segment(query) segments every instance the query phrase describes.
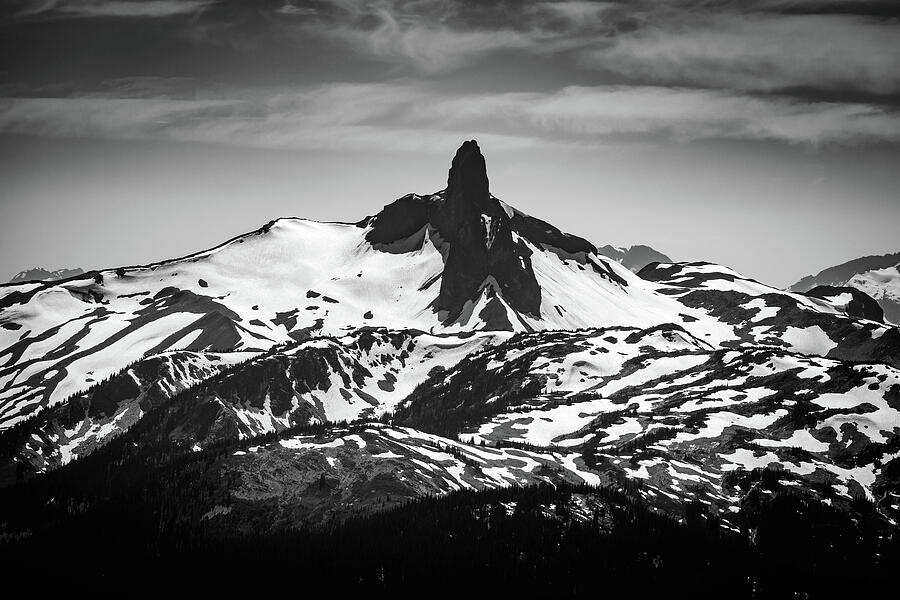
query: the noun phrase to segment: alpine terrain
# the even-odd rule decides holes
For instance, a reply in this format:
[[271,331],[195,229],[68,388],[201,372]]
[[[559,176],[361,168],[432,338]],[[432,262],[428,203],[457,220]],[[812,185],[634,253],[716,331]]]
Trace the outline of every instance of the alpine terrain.
[[[816,290],[819,295],[830,294],[835,297],[845,294],[855,294],[856,289],[875,299],[882,308],[886,319],[894,324],[900,324],[900,253],[878,256],[867,256],[825,269],[813,276],[804,277],[790,287],[791,290],[805,292]],[[844,300],[849,302],[851,297],[845,295]]]
[[456,151],[445,188],[432,194],[408,194],[355,223],[325,223],[296,218],[278,219],[208,250],[162,262],[0,286],[0,532],[5,564],[34,569],[71,567],[73,575],[90,559],[111,576],[160,555],[182,575],[197,556],[238,565],[257,561],[268,577],[282,578],[301,562],[324,579],[389,588],[422,582],[448,565],[490,578],[496,590],[526,590],[587,595],[598,563],[614,576],[608,589],[641,579],[666,591],[669,582],[717,582],[738,596],[834,592],[822,575],[840,567],[850,582],[879,583],[897,559],[900,512],[900,331],[891,321],[888,266],[800,282],[787,292],[709,262],[675,263],[647,247],[601,249],[491,195],[484,155],[473,140]]
[[10,283],[20,283],[39,280],[58,280],[80,275],[84,272],[82,268],[67,269],[69,268],[63,268],[51,271],[40,267],[34,267],[19,272],[10,279]]

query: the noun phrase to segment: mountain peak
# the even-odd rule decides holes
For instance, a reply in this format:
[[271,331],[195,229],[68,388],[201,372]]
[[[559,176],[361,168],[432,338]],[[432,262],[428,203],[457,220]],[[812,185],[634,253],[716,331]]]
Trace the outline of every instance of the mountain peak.
[[454,157],[449,171],[446,195],[449,201],[455,204],[474,205],[485,209],[490,198],[489,185],[485,160],[475,139],[464,142],[457,151]]
[[62,268],[51,271],[42,267],[34,267],[19,272],[10,279],[10,283],[22,283],[30,281],[51,281],[63,279],[79,275],[85,272],[80,268],[69,269],[67,268]]
[[437,239],[445,246],[444,267],[440,277],[440,290],[434,305],[443,322],[450,323],[459,318],[467,308],[477,304],[486,290],[485,283],[490,278],[498,295],[489,312],[493,315],[500,300],[515,312],[537,318],[541,315],[541,292],[531,261],[532,249],[562,253],[581,263],[581,267],[602,271],[602,276],[621,286],[628,285],[612,271],[600,268],[586,257],[597,249],[586,240],[562,232],[548,223],[506,207],[490,193],[485,158],[475,140],[467,140],[459,147],[452,161],[445,190],[429,195],[408,194],[387,205],[376,215],[360,221],[357,226],[368,228],[366,241],[385,252],[399,252],[418,245],[405,242],[428,231],[438,234]]
[[[540,314],[540,289],[532,269],[529,249],[514,238],[514,227],[509,216],[496,198],[490,195],[485,159],[476,141],[470,140],[463,143],[454,156],[448,176],[448,186],[444,192],[442,205],[431,214],[431,221],[450,244],[436,307],[451,321],[463,312],[467,303],[476,303],[488,280],[496,282],[499,293],[514,310],[536,316]],[[487,313],[496,313],[501,300],[489,301],[491,308]],[[481,314],[484,320],[489,315]]]
[[[459,147],[451,163],[446,189],[428,196],[407,195],[388,205],[377,215],[358,224],[370,228],[366,236],[368,242],[386,249],[397,247],[396,243],[422,231],[429,225],[447,246],[439,293],[434,306],[444,322],[452,322],[462,314],[467,305],[477,303],[484,289],[485,282],[492,277],[505,301],[513,310],[537,317],[540,313],[541,292],[532,269],[529,250],[524,241],[514,238],[515,225],[499,201],[490,194],[485,158],[475,140],[467,140]],[[519,217],[526,229],[538,231],[553,229],[541,222],[524,222],[525,217]]]

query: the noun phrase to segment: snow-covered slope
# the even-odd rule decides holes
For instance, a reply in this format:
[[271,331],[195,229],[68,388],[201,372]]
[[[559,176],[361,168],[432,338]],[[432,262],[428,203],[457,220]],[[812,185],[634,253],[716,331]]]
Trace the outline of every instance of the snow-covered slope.
[[[278,436],[247,440],[222,460],[221,475],[240,509],[277,506],[275,517],[296,524],[316,522],[367,506],[372,498],[394,497],[394,501],[463,488],[478,489],[544,481],[633,484],[650,505],[672,511],[699,500],[716,512],[726,527],[737,528],[736,511],[764,468],[768,479],[848,509],[861,497],[875,502],[886,518],[900,519],[895,471],[900,461],[900,370],[884,364],[857,364],[766,347],[714,349],[676,325],[644,329],[617,327],[601,329],[502,334],[488,342],[469,335],[473,347],[463,350],[451,334],[441,339],[462,359],[444,369],[420,365],[430,373],[399,405],[387,389],[379,405],[398,408],[388,427],[371,420],[349,426],[327,424],[313,432],[282,431]],[[333,378],[316,379],[317,349],[330,357],[333,349],[312,341],[245,363],[173,401],[128,439],[128,446],[169,438],[187,452],[245,438],[248,432],[272,431],[264,427],[246,430],[216,426],[236,410],[249,410],[262,417],[284,399],[273,392],[283,383],[258,369],[291,370],[286,380],[306,389],[299,398],[352,397],[360,366],[342,365],[347,380],[336,378],[324,389],[311,389]],[[387,383],[394,347],[408,366],[423,359],[409,337],[392,332],[373,332],[375,339],[350,341],[347,357],[370,344],[387,368],[373,378]],[[322,483],[341,497],[325,502],[314,491]],[[305,351],[312,352],[296,363],[285,362]],[[410,385],[398,379],[397,391]]]
[[465,142],[453,160],[446,188],[434,194],[404,196],[354,225],[282,218],[206,251],[160,263],[84,273],[64,280],[0,285],[0,487],[60,468],[59,481],[79,480],[80,474],[177,472],[188,456],[200,458],[215,489],[192,507],[201,521],[226,522],[224,515],[246,511],[250,522],[302,526],[365,513],[427,494],[545,482],[607,484],[639,494],[652,508],[680,514],[699,501],[727,528],[740,528],[739,505],[777,484],[852,511],[860,499],[872,500],[880,520],[900,522],[900,334],[865,291],[883,300],[898,283],[888,268],[857,275],[854,288],[820,285],[798,294],[773,288],[711,263],[650,263],[635,273],[590,244],[491,196],[483,157],[475,142]]
[[[208,250],[161,263],[90,272],[62,281],[0,286],[0,469],[4,482],[41,473],[75,459],[101,462],[108,453],[145,454],[162,443],[169,453],[211,451],[266,435],[226,461],[234,494],[301,502],[290,495],[325,473],[346,482],[347,507],[378,477],[380,486],[410,495],[551,480],[598,482],[644,480],[643,494],[657,502],[687,502],[700,498],[727,511],[739,500],[733,488],[742,468],[780,466],[788,485],[830,484],[844,502],[855,496],[873,498],[895,516],[896,486],[891,479],[900,446],[900,330],[884,323],[872,300],[860,291],[824,287],[807,293],[784,292],[710,263],[649,264],[635,274],[588,243],[491,196],[483,157],[475,142],[466,142],[454,158],[445,189],[430,195],[405,195],[354,225],[283,218]],[[320,436],[310,438],[296,428],[320,428]]]
[[[287,521],[296,525],[321,523],[350,506],[355,513],[398,505],[407,500],[462,489],[486,489],[539,483],[548,481],[595,482],[598,476],[579,468],[580,458],[576,453],[533,451],[512,448],[478,447],[408,428],[370,424],[348,428],[333,428],[318,436],[305,434],[286,435],[275,441],[249,444],[224,460],[222,480],[236,482],[230,492],[238,511],[264,502],[276,507],[266,522]],[[323,480],[338,498],[329,497],[323,502],[318,491]]]
[[[858,496],[876,500],[896,517],[900,515],[893,476],[886,466],[900,456],[900,370],[883,364],[853,364],[771,348],[712,351],[677,327],[646,330],[617,329],[528,334],[482,350],[446,373],[440,373],[406,400],[396,416],[401,423],[469,443],[530,448],[577,455],[581,471],[599,477],[609,469],[621,469],[625,476],[653,484],[643,492],[686,502],[699,498],[728,510],[737,501],[732,472],[777,466],[794,485],[828,484],[844,502]],[[475,385],[473,373],[485,373]]]
[[171,350],[141,360],[64,402],[39,412],[10,432],[0,459],[0,481],[27,474],[46,472],[86,455],[128,429],[148,412],[185,390],[255,356],[253,352],[203,353]]
[[[61,283],[35,283],[0,287],[0,422],[5,427],[42,406],[55,404],[145,356],[168,350],[262,350],[311,335],[336,335],[362,325],[430,331],[464,331],[490,328],[487,292],[498,289],[488,281],[484,293],[472,299],[472,307],[445,324],[435,309],[446,250],[424,231],[404,252],[382,251],[366,241],[367,227],[282,218],[255,232],[234,239],[215,249],[170,262],[125,268],[118,276],[114,270],[90,273]],[[677,318],[676,303],[649,290],[647,284],[626,270],[595,255],[563,257],[522,240],[532,254],[535,275],[542,290],[540,315],[517,314],[503,299],[492,305],[502,307],[503,319],[512,330],[571,328],[609,324],[647,326]]]
[[878,302],[884,311],[886,319],[895,324],[900,325],[900,263],[897,265],[882,269],[871,270],[855,275],[846,282],[847,286],[861,290]]
[[63,281],[0,286],[0,429],[9,426],[40,409],[63,401],[142,358],[166,351],[262,351],[311,336],[340,335],[361,326],[440,333],[485,330],[524,331],[612,326],[647,327],[674,322],[713,347],[750,341],[824,354],[833,351],[868,358],[874,351],[858,346],[891,346],[893,337],[880,338],[884,326],[849,319],[841,308],[824,300],[783,292],[747,279],[721,266],[697,263],[646,267],[640,277],[600,253],[593,245],[502,203],[489,193],[484,160],[475,142],[466,142],[454,158],[446,190],[427,196],[407,195],[357,224],[324,223],[295,218],[280,219],[210,250],[161,263],[88,273]]
[[378,418],[391,411],[434,372],[450,368],[480,348],[509,338],[508,332],[437,335],[414,331],[366,330],[339,337],[318,338],[266,353],[202,385],[174,403],[162,426],[166,434],[195,449],[226,439],[243,439],[300,425]]
[[[40,473],[86,455],[132,425],[153,408],[168,413],[164,433],[195,449],[224,440],[243,439],[302,425],[381,417],[405,398],[435,370],[448,369],[477,349],[509,339],[509,332],[486,332],[436,335],[414,330],[395,331],[361,328],[338,337],[326,336],[274,348],[266,353],[241,351],[223,353],[167,351],[142,360],[103,382],[61,404],[45,410],[13,430],[16,434],[0,457],[0,472],[11,478],[17,467],[20,474]],[[171,407],[159,408],[171,398]]]
[[[475,145],[460,149],[447,190],[427,197],[407,196],[357,224],[323,223],[294,218],[277,220],[208,251],[161,263],[92,272],[60,282],[38,282],[0,287],[0,427],[7,427],[44,406],[56,404],[146,356],[169,350],[259,351],[314,335],[337,335],[362,325],[431,331],[566,329],[615,324],[644,327],[683,318],[680,313],[692,314],[613,261],[599,255],[593,246],[499,202],[487,192],[483,158]],[[483,179],[475,191],[469,181]]]
[[871,312],[871,307],[861,313],[857,303],[841,294],[820,296],[787,292],[759,283],[725,267],[708,263],[650,264],[638,273],[641,277],[660,284],[657,291],[677,300],[686,307],[703,310],[704,314],[726,327],[729,333],[719,345],[723,347],[739,347],[747,344],[776,346],[807,354],[854,360],[881,361],[900,367],[900,330],[892,325],[859,316]]

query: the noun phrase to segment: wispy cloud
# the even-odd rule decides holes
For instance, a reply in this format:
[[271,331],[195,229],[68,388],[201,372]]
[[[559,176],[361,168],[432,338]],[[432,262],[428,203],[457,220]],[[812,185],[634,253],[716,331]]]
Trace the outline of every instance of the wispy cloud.
[[786,98],[752,97],[716,91],[645,86],[574,86],[550,93],[447,94],[410,81],[379,84],[331,84],[303,90],[270,92],[236,92],[227,97],[203,99],[131,98],[100,96],[69,98],[8,98],[0,101],[0,132],[24,135],[175,140],[275,148],[428,151],[472,134],[491,141],[495,147],[520,148],[539,146],[577,147],[606,146],[630,139],[653,141],[685,141],[707,139],[766,140],[808,145],[851,144],[875,141],[900,142],[900,115],[882,108],[858,103],[796,102]]
[[[153,44],[139,46],[142,71],[128,72],[128,58],[112,57],[109,85],[92,85],[94,96],[76,82],[68,91],[45,91],[48,96],[72,95],[68,98],[6,99],[0,106],[0,130],[35,135],[160,138],[272,147],[313,147],[425,149],[442,136],[493,135],[509,147],[548,144],[575,146],[605,144],[628,137],[655,140],[746,139],[813,145],[899,141],[900,37],[896,20],[883,0],[725,0],[537,1],[485,0],[475,3],[452,0],[237,0],[50,0],[32,9],[56,15],[153,17],[200,11],[190,24],[171,22],[180,35],[159,52],[169,57],[157,63]],[[532,68],[519,70],[504,89],[527,90],[502,94],[491,78],[504,76],[500,53]],[[110,34],[111,44],[130,45],[122,36],[160,28],[136,18],[129,21],[129,34]],[[40,86],[7,85],[7,95],[40,96]],[[295,84],[279,80],[294,75],[292,57],[307,59]],[[180,81],[151,76],[163,72],[186,77]],[[333,84],[328,81],[379,81],[388,83]],[[235,74],[226,88],[215,78]],[[36,53],[36,61],[55,53]],[[186,56],[185,48],[202,50]]]
[[855,90],[883,94],[900,92],[900,31],[895,23],[874,22],[863,18],[831,15],[774,16],[770,15],[718,15],[714,17],[694,18],[688,23],[678,21],[658,26],[642,28],[629,35],[618,36],[612,46],[596,49],[586,49],[581,56],[586,65],[614,71],[635,80],[674,85],[690,84],[714,88],[769,91],[795,87],[819,88],[825,90]]
[[[562,36],[560,31],[544,31],[527,23],[518,26],[513,22],[519,17],[501,19],[487,2],[474,12],[485,18],[482,22],[473,22],[464,5],[456,2],[385,0],[351,2],[332,0],[328,3],[333,9],[301,14],[305,17],[315,14],[317,18],[302,18],[293,27],[304,34],[342,43],[365,57],[412,68],[420,72],[435,73],[458,68],[496,51],[511,50],[527,53],[553,53],[565,48],[578,47],[579,41]],[[527,13],[535,8],[524,2],[519,8]],[[291,4],[291,13],[299,8]]]
[[323,37],[345,43],[367,57],[410,65],[423,72],[434,73],[462,66],[487,53],[505,49],[529,50],[537,45],[529,36],[510,30],[486,31],[464,31],[454,30],[445,26],[415,23],[403,23],[387,12],[379,12],[377,24],[369,30],[344,25],[326,28],[311,28],[310,31]]
[[[165,98],[114,98],[97,96],[74,98],[24,98],[0,100],[0,132],[36,136],[166,140],[278,149],[421,152],[430,150],[433,144],[451,145],[458,142],[460,131],[412,127],[390,116],[414,105],[426,97],[412,87],[373,85],[331,85],[296,93],[257,94],[240,99],[189,100]],[[511,149],[532,146],[538,142],[523,135],[486,134],[481,135],[496,147]]]
[[718,91],[648,86],[603,86],[587,87],[571,86],[554,93],[535,93],[490,95],[481,99],[465,98],[437,102],[425,110],[425,118],[432,118],[435,112],[451,123],[477,122],[498,124],[503,122],[510,128],[526,124],[549,135],[562,135],[568,139],[585,140],[608,139],[612,137],[650,135],[658,139],[681,140],[711,139],[766,140],[814,145],[825,144],[849,144],[867,141],[900,141],[900,114],[869,105],[853,103],[799,102],[783,97],[754,97]]
[[[429,76],[470,67],[475,69],[500,53],[507,53],[526,63],[536,56],[555,59],[554,65],[581,73],[580,81],[785,93],[795,89],[817,90],[821,99],[844,97],[849,93],[889,96],[900,94],[900,5],[894,0],[635,0],[623,1],[551,0],[483,0],[476,3],[459,0],[244,0],[47,0],[38,3],[13,0],[13,12],[75,17],[159,17],[194,13],[198,17],[181,25],[178,35],[215,56],[215,47],[224,56],[229,49],[250,62],[257,53],[261,69],[267,59],[325,48],[331,57],[351,56],[358,60],[383,63],[390,76]],[[536,66],[532,76],[537,83],[552,76],[548,65]],[[160,55],[178,54],[169,48],[159,47]],[[219,70],[228,70],[228,65],[214,65]]]
[[900,9],[879,0],[750,0],[738,4],[729,0],[636,0],[630,2],[546,1],[509,4],[498,0],[476,4],[430,0],[363,0],[356,2],[333,0],[319,4],[324,7],[293,22],[299,32],[343,43],[362,56],[431,73],[460,68],[499,51],[516,51],[527,61],[529,56],[572,55],[580,66],[612,74],[631,83],[766,91],[802,88],[886,94],[900,93],[900,35],[897,23]]
[[195,13],[215,3],[217,0],[45,0],[34,2],[18,2],[13,0],[11,9],[17,17],[28,17],[40,15],[63,17],[123,17],[136,18],[140,17],[155,18],[175,16]]

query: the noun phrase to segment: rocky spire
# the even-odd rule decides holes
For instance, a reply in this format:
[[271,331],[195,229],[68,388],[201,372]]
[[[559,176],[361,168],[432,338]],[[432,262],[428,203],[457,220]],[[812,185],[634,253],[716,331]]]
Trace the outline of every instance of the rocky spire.
[[515,310],[534,315],[540,314],[540,291],[532,271],[528,249],[514,241],[510,218],[490,192],[485,160],[476,141],[471,139],[461,145],[452,162],[442,205],[431,213],[431,221],[450,243],[450,250],[445,264],[437,306],[452,319],[459,315],[466,302],[476,300],[480,290],[490,276],[496,281],[504,298]]
[[[454,156],[448,176],[447,189],[430,197],[406,196],[387,206],[374,220],[362,223],[372,227],[366,238],[372,244],[388,244],[414,234],[427,224],[434,228],[449,245],[435,307],[448,322],[456,319],[469,301],[476,301],[488,281],[493,280],[500,289],[496,290],[510,307],[522,314],[539,316],[541,293],[531,266],[530,250],[513,236],[515,226],[499,201],[490,194],[485,158],[475,140],[464,141]],[[531,228],[540,233],[550,226],[539,222]],[[501,314],[497,299],[489,313]]]
[[443,193],[443,200],[432,214],[432,222],[440,232],[443,238],[451,242],[457,238],[468,223],[478,220],[480,214],[490,214],[497,212],[491,204],[499,204],[490,195],[485,160],[476,141],[472,140],[463,143],[456,153],[449,170],[447,187]]
[[476,141],[470,140],[463,143],[457,151],[448,174],[448,184],[446,190],[446,195],[452,202],[478,206],[480,208],[485,208],[490,198],[489,185],[485,160]]

